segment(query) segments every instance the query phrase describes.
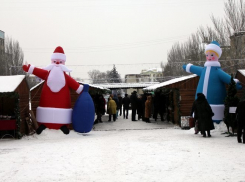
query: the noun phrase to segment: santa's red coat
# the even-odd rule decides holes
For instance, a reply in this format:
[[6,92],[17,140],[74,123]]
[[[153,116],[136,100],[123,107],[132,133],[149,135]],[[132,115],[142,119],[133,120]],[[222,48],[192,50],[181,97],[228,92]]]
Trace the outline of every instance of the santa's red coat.
[[81,85],[68,75],[64,72],[65,78],[65,86],[58,92],[52,92],[47,84],[47,80],[50,72],[46,70],[34,67],[35,66],[30,65],[28,72],[33,74],[44,80],[45,80],[43,85],[39,106],[38,108],[37,106],[36,117],[39,124],[44,124],[47,128],[54,129],[60,129],[61,126],[70,124],[71,122],[72,113],[71,104],[70,92],[69,88],[73,89],[74,90],[79,94],[83,91],[83,86]]

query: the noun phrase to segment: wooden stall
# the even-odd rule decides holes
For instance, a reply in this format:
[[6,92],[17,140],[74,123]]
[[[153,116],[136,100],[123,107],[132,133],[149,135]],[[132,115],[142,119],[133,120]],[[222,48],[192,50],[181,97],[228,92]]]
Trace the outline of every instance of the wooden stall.
[[240,99],[244,94],[245,92],[244,93],[245,85],[245,69],[239,69],[241,70],[237,70],[235,77],[235,78],[239,80],[242,86],[242,89],[240,90],[238,90],[237,95]]
[[177,78],[148,87],[142,90],[149,91],[155,91],[158,89],[166,90],[167,92],[166,93],[169,99],[170,104],[172,101],[172,108],[170,108],[173,115],[172,119],[171,119],[173,123],[181,125],[180,124],[180,116],[190,116],[191,108],[193,103],[195,99],[195,94],[199,79],[200,78],[196,75],[188,75],[190,76],[185,76]]
[[27,81],[24,75],[15,75],[13,76],[0,76],[0,136],[1,138],[5,136],[12,136],[15,138],[21,138],[21,136],[27,134],[28,130],[27,125],[25,119],[28,114],[29,110],[29,88],[27,82]]

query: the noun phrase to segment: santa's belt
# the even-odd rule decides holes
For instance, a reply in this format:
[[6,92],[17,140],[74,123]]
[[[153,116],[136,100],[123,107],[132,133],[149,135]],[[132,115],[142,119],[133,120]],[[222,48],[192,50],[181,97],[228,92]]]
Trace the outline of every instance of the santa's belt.
[[70,124],[72,120],[72,109],[55,108],[43,107],[37,107],[36,114],[36,118],[38,122],[43,123],[47,123],[64,124]]

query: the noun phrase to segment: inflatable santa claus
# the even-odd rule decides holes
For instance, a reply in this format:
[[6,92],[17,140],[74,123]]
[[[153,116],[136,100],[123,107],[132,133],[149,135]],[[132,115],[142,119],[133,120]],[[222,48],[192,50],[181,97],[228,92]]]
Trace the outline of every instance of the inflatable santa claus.
[[32,65],[23,65],[23,69],[24,71],[37,76],[45,81],[43,85],[39,106],[36,111],[36,118],[39,124],[39,127],[36,132],[39,134],[46,128],[53,129],[61,129],[64,134],[69,134],[69,130],[67,126],[71,123],[72,115],[70,92],[69,90],[70,88],[74,90],[79,94],[83,91],[83,85],[81,85],[68,75],[64,72],[72,72],[65,65],[66,60],[66,56],[64,52],[62,47],[57,47],[51,56],[51,64],[44,69],[38,68]]
[[[223,120],[224,116],[224,102],[226,95],[226,91],[225,84],[229,84],[231,81],[231,76],[222,70],[221,67],[220,62],[218,61],[221,56],[222,52],[222,50],[220,47],[219,43],[216,41],[214,41],[209,44],[205,47],[206,61],[204,67],[196,66],[191,64],[183,65],[183,69],[187,72],[196,74],[200,77],[196,92],[196,94],[199,93],[203,93],[206,97],[211,107],[214,114],[213,118],[212,118],[214,122],[219,123]],[[240,83],[237,79],[233,79],[236,83],[236,87],[237,89],[241,89],[242,87]]]

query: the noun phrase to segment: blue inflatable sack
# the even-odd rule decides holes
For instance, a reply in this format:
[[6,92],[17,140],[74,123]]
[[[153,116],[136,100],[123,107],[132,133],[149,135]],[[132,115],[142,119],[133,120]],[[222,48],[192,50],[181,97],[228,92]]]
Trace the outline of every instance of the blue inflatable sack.
[[88,84],[84,84],[83,92],[81,94],[78,98],[74,106],[73,112],[72,115],[72,120],[73,128],[76,132],[83,133],[87,133],[91,131],[93,127],[94,122],[95,110],[93,101],[89,93],[88,94],[89,86]]

